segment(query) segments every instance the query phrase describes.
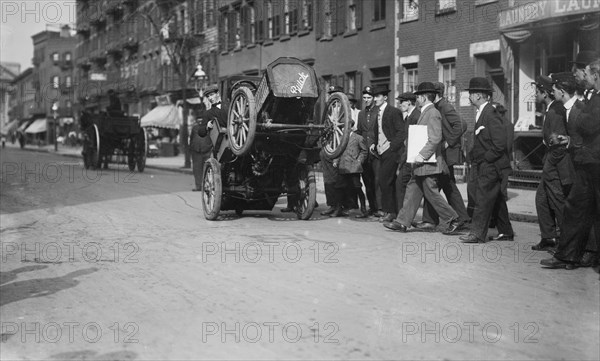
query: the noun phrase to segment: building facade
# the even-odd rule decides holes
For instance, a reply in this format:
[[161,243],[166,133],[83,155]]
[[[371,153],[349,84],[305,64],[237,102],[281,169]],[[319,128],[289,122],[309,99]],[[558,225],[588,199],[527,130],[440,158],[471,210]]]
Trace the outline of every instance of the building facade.
[[[32,36],[34,49],[33,68],[34,88],[36,92],[35,104],[31,111],[32,116],[46,117],[48,125],[46,136],[46,140],[49,144],[60,134],[61,130],[71,127],[74,121],[73,115],[74,67],[74,52],[77,41],[69,26],[65,24],[60,31],[45,30]],[[54,134],[53,122],[56,115],[52,109],[55,103],[59,107],[55,118],[59,123],[56,128],[59,134]]]
[[14,98],[14,93],[11,84],[20,73],[21,66],[17,63],[7,62],[1,62],[0,65],[0,129],[4,129],[8,123],[15,119],[10,113],[11,107],[10,108],[11,98]]
[[[368,84],[387,86],[395,90],[395,80],[393,76],[394,60],[395,17],[397,1],[387,0],[248,0],[219,1],[219,78],[224,88],[227,78],[236,75],[261,75],[267,65],[279,57],[295,57],[313,66],[321,81],[321,85],[324,90],[330,85],[342,85],[347,93],[351,93],[359,98],[362,86]],[[390,97],[396,96],[392,90]]]
[[33,68],[28,68],[16,77],[12,82],[12,90],[10,102],[10,112],[11,120],[17,120],[21,123],[32,119],[34,114],[32,112],[36,106],[36,95],[35,84],[36,82],[33,76]]

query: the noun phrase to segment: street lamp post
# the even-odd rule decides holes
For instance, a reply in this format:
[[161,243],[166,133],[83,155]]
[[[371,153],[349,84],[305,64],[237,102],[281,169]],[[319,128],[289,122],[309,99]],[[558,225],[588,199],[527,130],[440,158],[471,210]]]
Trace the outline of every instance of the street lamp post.
[[59,103],[55,102],[52,107],[54,121],[53,123],[53,127],[54,147],[55,151],[58,151],[57,136],[57,124],[58,108],[58,104]]
[[195,80],[195,89],[198,93],[201,99],[202,95],[202,90],[204,86],[204,84],[206,80],[206,74],[203,70],[202,65],[198,64],[200,65],[197,65],[197,69],[193,75],[193,77]]

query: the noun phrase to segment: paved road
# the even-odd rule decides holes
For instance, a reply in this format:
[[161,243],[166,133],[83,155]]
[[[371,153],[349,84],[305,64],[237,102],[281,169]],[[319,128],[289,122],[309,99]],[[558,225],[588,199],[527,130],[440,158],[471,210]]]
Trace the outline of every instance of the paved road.
[[517,242],[467,246],[456,242],[458,238],[426,233],[399,234],[385,230],[378,222],[315,217],[306,223],[280,213],[283,199],[273,212],[254,212],[239,218],[227,213],[219,222],[204,221],[198,193],[193,193],[191,176],[149,169],[141,174],[119,169],[85,172],[77,159],[10,149],[1,151],[2,173],[0,212],[1,236],[0,291],[1,359],[136,359],[140,360],[187,359],[429,359],[486,360],[511,359],[597,359],[599,352],[599,275],[589,268],[570,271],[541,269],[538,261],[548,255],[528,250],[538,237],[536,224],[515,223]]

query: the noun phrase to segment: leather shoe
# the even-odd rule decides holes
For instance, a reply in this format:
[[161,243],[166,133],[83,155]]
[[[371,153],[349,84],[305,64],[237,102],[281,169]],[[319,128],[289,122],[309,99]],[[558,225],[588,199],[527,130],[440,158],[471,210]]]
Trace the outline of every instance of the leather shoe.
[[490,236],[489,235],[488,240],[493,241],[514,241],[514,235],[503,234],[499,234],[496,236]]
[[386,213],[384,217],[380,218],[380,220],[379,221],[383,223],[389,222],[393,222],[395,220],[396,216],[395,214],[391,213]]
[[339,207],[335,209],[335,210],[331,215],[331,217],[347,217],[348,215],[348,213],[344,211],[343,211],[341,207]]
[[334,213],[336,209],[335,207],[330,207],[326,210],[321,212],[321,215],[325,216],[330,215]]
[[362,209],[360,214],[356,215],[355,214],[355,218],[360,219],[369,217],[369,213],[365,210],[367,209]]
[[462,243],[485,243],[484,241],[480,239],[476,236],[472,234],[467,234],[469,235],[459,237],[459,241],[460,239]]
[[373,211],[372,215],[375,217],[376,217],[380,218],[385,216],[386,215],[382,212],[378,210],[374,211]]
[[447,235],[455,235],[460,223],[456,220],[451,221],[451,222],[446,230],[442,231],[442,234]]
[[418,222],[415,227],[420,230],[425,231],[434,231],[436,227],[436,225],[432,223],[426,222]]
[[594,252],[586,251],[581,258],[579,262],[579,266],[582,267],[592,267],[595,265],[596,261],[596,253]]
[[542,238],[540,242],[537,244],[531,247],[532,250],[541,251],[548,251],[550,250],[558,244],[556,243],[558,243],[556,238]]
[[468,230],[469,228],[469,222],[465,221],[461,221],[463,222],[459,222],[459,224],[457,230],[458,231]]
[[555,269],[559,269],[563,268],[568,270],[572,270],[576,268],[577,268],[577,264],[560,260],[554,257],[552,258],[540,260],[540,264],[546,267],[546,268]]
[[385,223],[384,222],[384,227],[385,227],[391,230],[406,233],[408,229],[407,228],[406,226],[396,221],[391,222]]

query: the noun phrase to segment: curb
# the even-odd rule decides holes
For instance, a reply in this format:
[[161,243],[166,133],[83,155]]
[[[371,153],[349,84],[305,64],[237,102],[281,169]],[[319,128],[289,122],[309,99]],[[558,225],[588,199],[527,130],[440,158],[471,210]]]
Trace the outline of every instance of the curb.
[[[193,170],[186,168],[175,168],[166,166],[156,165],[152,165],[147,163],[145,168],[172,172],[189,175],[193,175]],[[524,214],[515,213],[509,212],[509,217],[511,221],[529,223],[538,223],[538,217],[534,215]],[[14,148],[17,149],[42,153],[46,153],[73,158],[81,158],[81,156],[77,154],[62,153],[47,149],[23,148]],[[317,192],[321,194],[325,193],[323,189],[317,188]]]

